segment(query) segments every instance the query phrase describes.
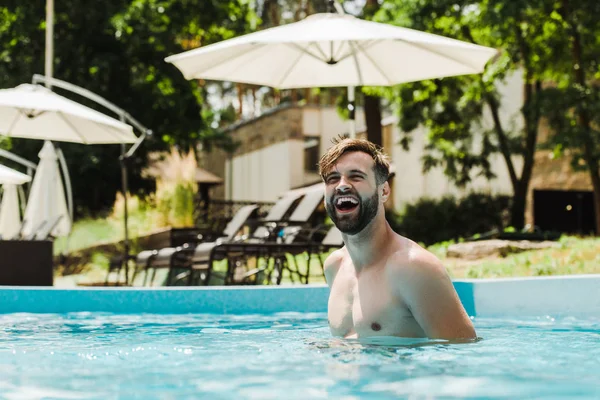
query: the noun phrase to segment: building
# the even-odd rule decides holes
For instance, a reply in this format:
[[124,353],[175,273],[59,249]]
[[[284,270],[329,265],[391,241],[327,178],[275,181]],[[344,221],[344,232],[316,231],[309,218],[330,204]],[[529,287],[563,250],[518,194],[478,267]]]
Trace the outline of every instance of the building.
[[[240,145],[232,156],[218,149],[204,156],[203,167],[225,179],[225,186],[215,189],[213,197],[235,200],[272,201],[286,191],[300,188],[320,182],[316,166],[321,155],[326,151],[334,137],[348,132],[348,122],[341,119],[333,106],[285,105],[271,110],[256,118],[239,122],[227,128]],[[470,192],[485,192],[495,194],[512,194],[512,187],[506,165],[500,154],[494,156],[490,162],[497,178],[489,181],[482,177],[475,179],[464,188],[458,188],[438,169],[423,173],[421,159],[426,141],[426,132],[422,127],[413,132],[413,140],[409,151],[404,151],[398,143],[401,136],[395,116],[382,119],[383,142],[384,148],[391,157],[394,169],[390,205],[398,210],[422,197],[438,198],[450,194],[460,197]],[[544,229],[552,229],[559,225],[565,231],[589,230],[585,220],[594,221],[593,199],[590,179],[586,173],[573,173],[566,158],[554,160],[549,158],[549,151],[538,151],[529,192],[526,220],[529,224],[542,224]],[[522,117],[520,111],[523,101],[522,77],[516,73],[499,88],[502,96],[512,101],[503,101],[500,116],[504,126],[514,129],[522,129]],[[356,116],[358,137],[365,134],[364,117],[359,109]],[[491,116],[485,114],[482,129],[490,129],[493,125]],[[557,226],[552,220],[552,216],[564,214],[565,221]],[[518,155],[513,160],[520,176],[522,161]],[[547,138],[547,129],[542,129],[541,142]]]

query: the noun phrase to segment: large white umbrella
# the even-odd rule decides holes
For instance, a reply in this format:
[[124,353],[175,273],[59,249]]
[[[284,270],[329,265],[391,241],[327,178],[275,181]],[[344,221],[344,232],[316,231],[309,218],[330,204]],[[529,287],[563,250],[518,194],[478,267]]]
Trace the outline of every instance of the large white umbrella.
[[[146,129],[126,112],[99,96],[81,87],[51,77],[51,57],[47,53],[46,66],[47,76],[34,75],[33,80],[34,84],[23,84],[11,89],[0,90],[0,134],[12,137],[90,144],[116,144],[135,143],[128,152],[123,154],[124,159],[131,155],[150,131]],[[134,135],[132,126],[57,94],[48,88],[37,84],[43,82],[48,86],[57,87],[91,100],[116,114],[142,131],[143,135],[139,138]],[[72,215],[72,200],[69,177],[64,158],[59,150],[59,160],[64,171],[70,211],[68,215]],[[71,218],[63,217],[52,235],[64,235],[70,231]],[[23,233],[30,233],[40,226],[34,226],[30,218],[26,215],[26,229]],[[122,176],[125,193],[127,185],[125,178],[125,171]],[[62,185],[59,173],[55,183]],[[48,21],[52,25],[52,17]],[[45,194],[54,196],[52,192]],[[45,147],[52,145],[46,143]],[[58,193],[62,193],[62,188]]]
[[17,236],[21,228],[20,210],[18,197],[17,186],[27,182],[31,181],[31,177],[27,175],[9,168],[0,164],[0,183],[3,189],[2,200],[0,207],[0,237],[4,239],[9,239]]
[[407,82],[482,72],[486,63],[498,52],[494,49],[410,29],[360,19],[346,14],[320,13],[308,17],[301,21],[252,33],[168,57],[166,61],[175,65],[187,79],[222,80],[269,86],[282,89],[312,87],[377,86],[388,86]]
[[0,134],[13,137],[92,144],[129,143],[134,143],[137,139],[131,126],[62,96],[41,85],[23,84],[13,88],[0,90]]
[[64,189],[59,169],[57,153],[51,142],[45,142],[39,154],[40,160],[34,177],[26,207],[22,232],[25,236],[38,233],[41,230],[49,230],[50,226],[55,226],[49,232],[54,236],[64,236],[68,235],[71,229],[71,220],[65,197]]

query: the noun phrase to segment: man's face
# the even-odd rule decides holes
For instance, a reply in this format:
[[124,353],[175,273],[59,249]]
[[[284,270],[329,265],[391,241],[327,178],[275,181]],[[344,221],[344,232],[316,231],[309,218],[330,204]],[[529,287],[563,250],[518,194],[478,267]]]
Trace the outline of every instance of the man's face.
[[374,161],[368,154],[360,152],[351,152],[343,155],[325,176],[325,191],[326,209],[330,217],[338,229],[345,234],[354,235],[362,231],[377,215],[379,204],[379,195],[374,172]]

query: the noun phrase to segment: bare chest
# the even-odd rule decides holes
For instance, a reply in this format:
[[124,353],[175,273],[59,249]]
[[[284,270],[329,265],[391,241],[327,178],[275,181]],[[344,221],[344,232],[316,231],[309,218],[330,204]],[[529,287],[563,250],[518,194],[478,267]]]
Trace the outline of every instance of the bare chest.
[[340,271],[333,284],[331,289],[328,307],[328,316],[331,330],[334,335],[349,338],[355,338],[373,336],[386,336],[419,337],[423,336],[423,332],[402,300],[393,294],[390,285],[381,271],[373,270],[363,273],[359,278],[351,271]]

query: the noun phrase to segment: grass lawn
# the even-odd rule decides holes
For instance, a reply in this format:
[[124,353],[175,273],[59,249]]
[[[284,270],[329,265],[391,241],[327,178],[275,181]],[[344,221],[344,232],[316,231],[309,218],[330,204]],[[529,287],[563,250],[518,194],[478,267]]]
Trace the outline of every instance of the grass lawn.
[[532,276],[566,275],[577,274],[600,274],[600,238],[589,237],[581,238],[570,236],[564,236],[558,241],[558,245],[554,248],[530,251],[510,255],[506,257],[499,257],[468,261],[443,257],[441,258],[453,278],[488,278]]
[[[122,218],[110,217],[94,219],[88,218],[77,220],[73,225],[71,235],[67,238],[61,237],[56,239],[54,243],[54,254],[61,254],[98,245],[102,243],[108,243],[121,241],[124,237],[124,226]],[[160,218],[154,212],[134,212],[129,214],[128,223],[128,230],[130,239],[149,233],[159,228],[165,227],[165,224],[156,223]]]
[[[492,257],[476,260],[469,260],[445,257],[448,244],[430,246],[428,249],[438,256],[446,268],[450,276],[455,279],[467,278],[471,279],[482,278],[519,277],[582,274],[600,274],[600,238],[581,238],[570,236],[563,236],[557,243],[556,248],[536,250],[513,254],[503,257]],[[313,259],[311,266],[311,283],[324,283],[320,264]],[[302,272],[306,272],[306,263],[302,257],[297,257],[297,265]],[[283,282],[290,282],[288,274],[284,274]],[[323,254],[323,260],[328,254]]]
[[112,219],[83,219],[76,222],[73,226],[71,234],[68,238],[62,237],[56,239],[54,243],[54,254],[63,254],[72,251],[96,245],[105,242],[109,242],[115,240],[119,240],[123,237],[122,230]]
[[[563,236],[554,248],[511,254],[505,257],[491,257],[475,260],[449,258],[445,255],[449,242],[430,246],[428,249],[438,256],[446,267],[452,278],[486,278],[586,274],[600,274],[600,238],[580,238],[572,236]],[[53,246],[57,254],[96,245],[100,243],[121,240],[123,236],[122,221],[112,218],[104,219],[85,219],[75,222],[70,239],[58,238]],[[152,222],[153,219],[141,213],[134,213],[130,220],[131,237],[156,229]],[[311,266],[311,283],[324,283],[318,260],[313,260]],[[107,259],[99,254],[89,264],[89,270],[106,269]],[[303,273],[306,269],[306,260],[302,257],[296,257],[296,264]],[[292,283],[289,274],[284,274],[282,283]],[[225,262],[215,267],[222,272],[225,268]]]

